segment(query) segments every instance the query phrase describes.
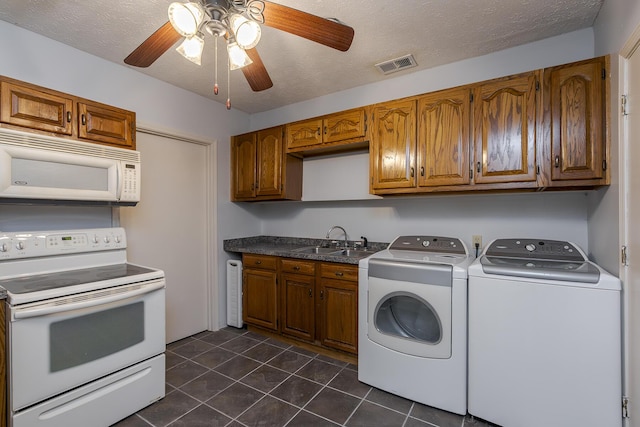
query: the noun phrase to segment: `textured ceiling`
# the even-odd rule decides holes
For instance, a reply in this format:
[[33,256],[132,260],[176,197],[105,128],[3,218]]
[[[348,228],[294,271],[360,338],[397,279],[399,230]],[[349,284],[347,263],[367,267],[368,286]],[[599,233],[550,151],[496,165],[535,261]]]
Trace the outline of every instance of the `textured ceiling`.
[[[603,0],[406,0],[392,1],[368,0],[271,0],[278,3],[324,17],[337,19],[355,29],[354,41],[348,52],[341,52],[277,30],[263,26],[263,36],[257,48],[274,84],[273,88],[260,92],[252,92],[240,70],[231,72],[231,99],[234,108],[250,113],[261,112],[335,92],[484,54],[592,26]],[[116,0],[104,1],[70,0],[1,0],[0,5],[0,19],[124,66],[123,59],[153,32],[167,21],[167,8],[172,0]],[[222,66],[219,72],[221,94],[215,97],[212,92],[214,70],[213,38],[207,34],[201,67],[194,65],[171,49],[148,68],[132,68],[161,80],[224,103],[227,95],[227,74]],[[377,63],[409,54],[413,54],[419,66],[384,77],[373,65]],[[226,63],[225,49],[219,49],[221,65]]]

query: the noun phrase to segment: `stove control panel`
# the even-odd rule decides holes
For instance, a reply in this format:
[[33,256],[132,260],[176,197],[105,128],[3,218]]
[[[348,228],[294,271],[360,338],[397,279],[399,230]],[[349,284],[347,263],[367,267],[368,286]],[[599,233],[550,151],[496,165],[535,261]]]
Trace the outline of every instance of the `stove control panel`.
[[30,258],[68,254],[106,251],[126,248],[126,236],[124,228],[98,228],[94,229],[65,230],[0,233],[0,261],[21,258]]

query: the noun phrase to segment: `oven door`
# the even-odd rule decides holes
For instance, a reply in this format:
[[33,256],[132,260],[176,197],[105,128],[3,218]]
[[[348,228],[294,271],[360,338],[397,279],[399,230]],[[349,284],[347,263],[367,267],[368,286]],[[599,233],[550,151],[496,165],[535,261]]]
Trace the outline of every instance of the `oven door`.
[[9,343],[10,407],[15,412],[53,396],[162,353],[165,348],[165,279],[159,279],[47,300],[10,308]]

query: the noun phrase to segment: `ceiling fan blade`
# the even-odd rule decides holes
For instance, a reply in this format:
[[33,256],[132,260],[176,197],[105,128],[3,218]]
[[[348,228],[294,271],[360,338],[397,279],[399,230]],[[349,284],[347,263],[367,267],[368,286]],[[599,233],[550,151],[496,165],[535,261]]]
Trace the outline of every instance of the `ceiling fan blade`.
[[246,50],[246,53],[253,62],[247,66],[243,67],[242,70],[245,77],[253,91],[257,92],[271,88],[273,85],[272,81],[256,49],[253,48]]
[[328,19],[323,18],[285,6],[264,0],[265,6],[263,13],[265,25],[290,33],[341,51],[346,51],[350,48],[354,35],[354,30],[350,27]]
[[182,36],[175,30],[170,22],[167,22],[157,30],[124,59],[125,64],[140,67],[148,67],[179,40]]

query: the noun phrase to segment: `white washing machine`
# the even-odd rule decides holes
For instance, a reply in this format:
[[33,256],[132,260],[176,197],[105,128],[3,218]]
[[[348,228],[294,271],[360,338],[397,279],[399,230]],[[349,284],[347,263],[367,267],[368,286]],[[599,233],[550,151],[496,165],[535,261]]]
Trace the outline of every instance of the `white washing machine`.
[[622,425],[621,318],[620,281],[587,259],[586,255],[574,244],[562,241],[529,239],[501,239],[491,242],[483,255],[469,267],[469,380],[468,409],[470,414],[502,426],[533,427],[565,427],[570,426],[593,427],[614,427]]
[[460,414],[466,414],[467,389],[466,384],[467,358],[467,269],[473,259],[459,239],[433,236],[400,236],[385,249],[359,262],[359,327],[358,380],[383,390],[434,407]]

